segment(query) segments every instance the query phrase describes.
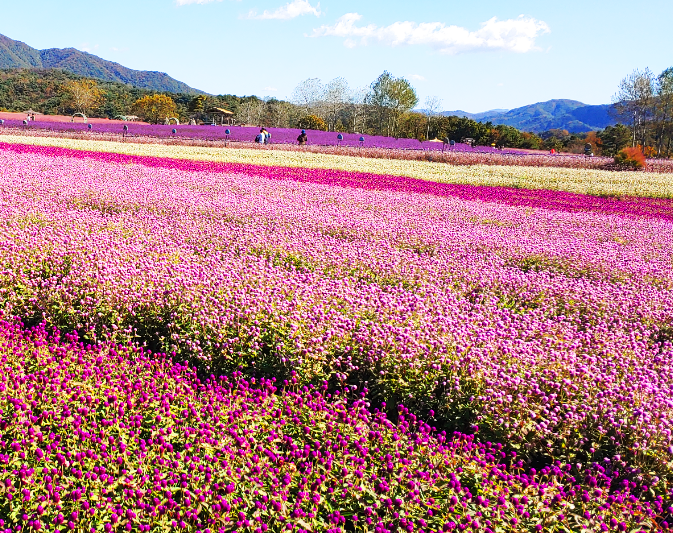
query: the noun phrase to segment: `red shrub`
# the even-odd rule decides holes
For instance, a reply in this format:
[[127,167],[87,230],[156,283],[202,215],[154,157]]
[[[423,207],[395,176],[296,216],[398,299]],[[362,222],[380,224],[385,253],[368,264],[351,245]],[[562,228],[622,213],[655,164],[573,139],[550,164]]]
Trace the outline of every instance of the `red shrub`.
[[643,168],[646,164],[646,159],[640,147],[626,147],[619,151],[615,158],[615,163],[621,166],[633,168]]

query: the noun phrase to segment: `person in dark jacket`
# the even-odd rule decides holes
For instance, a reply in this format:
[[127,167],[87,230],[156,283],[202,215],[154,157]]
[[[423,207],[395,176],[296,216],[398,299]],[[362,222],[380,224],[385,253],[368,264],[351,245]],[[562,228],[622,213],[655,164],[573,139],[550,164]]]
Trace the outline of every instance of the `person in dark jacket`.
[[300,146],[302,145],[306,145],[307,143],[307,135],[305,130],[301,130],[301,132],[297,139],[298,142]]

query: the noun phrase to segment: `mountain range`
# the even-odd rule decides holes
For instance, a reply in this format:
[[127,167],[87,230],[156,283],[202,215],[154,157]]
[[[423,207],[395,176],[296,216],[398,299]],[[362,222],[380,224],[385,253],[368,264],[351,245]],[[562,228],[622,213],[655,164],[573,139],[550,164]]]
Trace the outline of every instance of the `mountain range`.
[[[38,50],[20,41],[15,40],[0,34],[0,69],[24,68],[31,69],[59,69],[79,76],[132,85],[141,88],[163,92],[194,94],[207,94],[161,72],[133,70],[117,63],[105,60],[95,55],[72,48]],[[575,100],[555,99],[509,110],[497,109],[479,113],[471,113],[460,110],[442,112],[441,115],[466,117],[481,122],[490,122],[496,125],[502,124],[514,127],[523,131],[531,131],[537,133],[553,129],[565,129],[572,133],[583,132],[602,129],[617,122],[609,115],[610,105],[588,105]]]
[[588,105],[578,101],[563,99],[555,99],[510,110],[497,109],[479,113],[469,113],[461,110],[440,112],[443,115],[465,117],[480,122],[490,122],[496,125],[504,125],[511,126],[523,131],[529,131],[537,133],[553,129],[564,129],[572,133],[592,131],[602,129],[617,122],[608,113],[612,105]]
[[80,76],[128,84],[147,89],[163,92],[194,94],[206,94],[161,72],[132,70],[117,63],[105,60],[95,55],[72,48],[59,49],[55,48],[40,50],[0,34],[0,69],[15,68],[44,69],[60,69]]

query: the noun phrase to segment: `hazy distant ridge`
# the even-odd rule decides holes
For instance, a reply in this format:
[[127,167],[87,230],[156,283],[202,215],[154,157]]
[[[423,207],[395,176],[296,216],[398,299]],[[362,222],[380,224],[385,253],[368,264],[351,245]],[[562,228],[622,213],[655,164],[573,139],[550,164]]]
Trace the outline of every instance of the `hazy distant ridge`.
[[578,101],[563,99],[555,99],[510,110],[502,110],[498,109],[479,113],[470,113],[459,110],[455,111],[445,111],[440,114],[447,116],[460,116],[483,122],[491,122],[496,125],[501,124],[511,126],[524,131],[540,132],[552,129],[565,129],[571,132],[583,132],[602,129],[609,125],[613,125],[617,122],[608,115],[611,105],[588,105]]
[[203,94],[202,92],[161,72],[133,70],[114,62],[108,61],[89,53],[78,50],[74,48],[37,50],[22,42],[0,35],[0,68],[21,68],[60,69],[81,76],[129,84],[142,88],[163,92],[195,94]]

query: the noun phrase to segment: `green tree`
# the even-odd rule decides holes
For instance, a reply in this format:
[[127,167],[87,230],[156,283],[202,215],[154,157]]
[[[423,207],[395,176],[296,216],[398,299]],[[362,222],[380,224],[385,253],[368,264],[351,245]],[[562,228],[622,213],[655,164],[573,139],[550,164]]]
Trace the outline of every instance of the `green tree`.
[[415,90],[406,79],[393,77],[388,71],[384,71],[371,85],[371,91],[367,97],[366,103],[372,110],[372,114],[376,125],[377,133],[395,137],[398,132],[399,121],[402,115],[415,107],[419,101]]
[[191,99],[188,105],[188,111],[192,113],[203,112],[207,98],[207,95],[198,95]]
[[413,138],[422,142],[427,139],[428,123],[428,117],[420,113],[414,112],[404,114],[400,119],[399,124],[399,133],[401,137],[408,138]]
[[632,136],[631,132],[628,127],[621,124],[618,124],[614,126],[609,126],[597,134],[597,136],[601,142],[602,155],[613,157],[621,150],[631,144]]
[[154,124],[162,123],[167,119],[171,117],[175,117],[177,113],[177,107],[173,99],[167,95],[159,94],[145,96],[134,103],[132,109],[133,112],[144,120]]
[[541,137],[531,132],[522,132],[522,139],[518,147],[518,148],[531,149],[541,149],[544,142]]
[[559,151],[565,146],[562,140],[554,136],[551,136],[544,141],[544,147],[548,150],[555,149],[553,150]]
[[523,138],[521,132],[517,129],[513,127],[504,125],[498,125],[493,131],[494,133],[492,142],[494,142],[499,148],[510,147],[508,148],[519,147]]

